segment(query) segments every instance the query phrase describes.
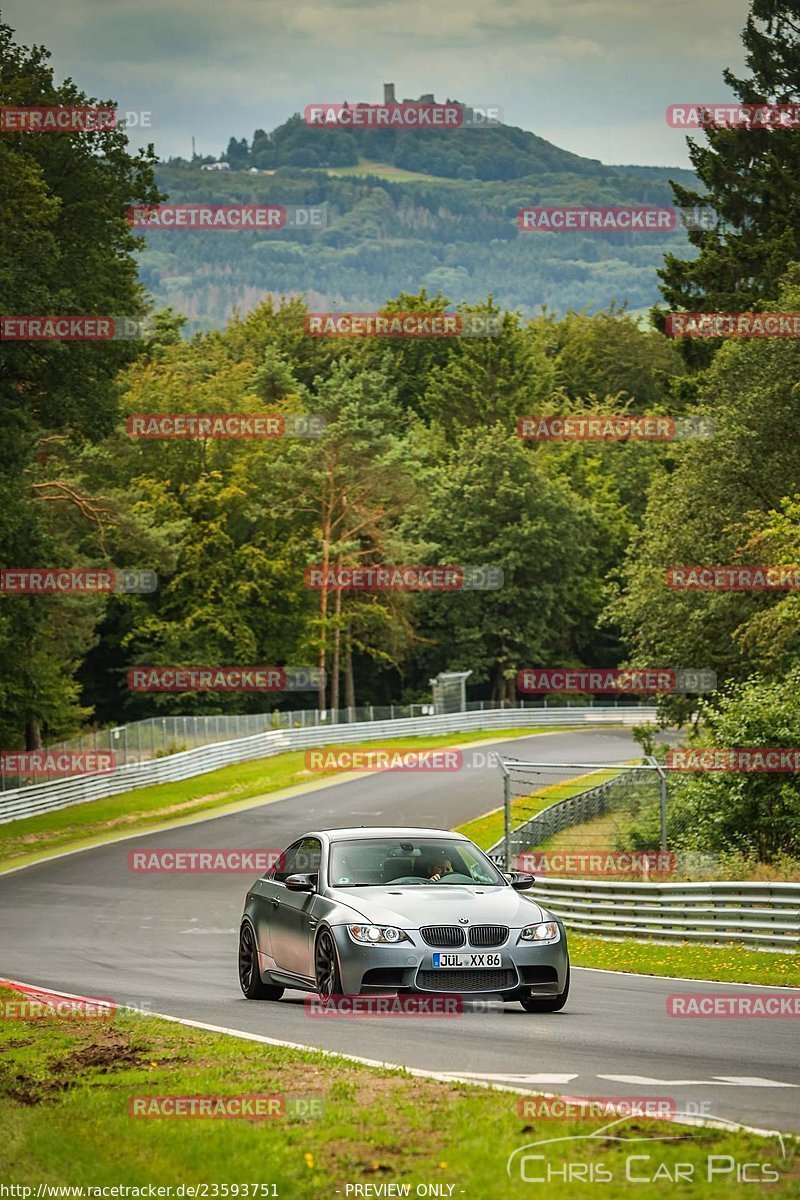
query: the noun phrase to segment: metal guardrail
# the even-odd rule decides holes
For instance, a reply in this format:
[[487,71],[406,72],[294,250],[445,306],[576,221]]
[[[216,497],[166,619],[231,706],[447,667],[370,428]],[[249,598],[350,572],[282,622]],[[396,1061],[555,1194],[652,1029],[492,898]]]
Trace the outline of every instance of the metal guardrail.
[[530,893],[574,931],[597,936],[662,941],[687,941],[713,944],[734,943],[757,948],[800,950],[800,883],[699,882],[695,883],[649,883],[539,878]]
[[183,780],[234,764],[271,756],[282,752],[340,743],[374,741],[390,737],[419,736],[487,730],[499,731],[557,725],[635,724],[656,719],[656,708],[641,706],[599,707],[495,710],[323,726],[305,729],[277,730],[209,745],[144,762],[131,763],[106,773],[79,776],[7,791],[0,796],[0,824],[77,804],[108,797],[143,787]]
[[[295,710],[273,709],[266,712],[245,714],[231,713],[156,716],[109,728],[91,730],[71,739],[49,744],[43,750],[44,755],[104,753],[113,755],[115,767],[147,761],[207,745],[273,731],[399,719],[434,715],[437,711],[432,704],[413,703],[405,705],[393,704],[341,707],[335,714],[332,710],[306,709]],[[595,706],[595,695],[560,696],[555,703],[546,696],[536,700],[500,701],[467,701],[465,705],[438,709],[439,713],[490,711],[512,709],[584,708]],[[0,793],[51,781],[54,777],[63,778],[65,774],[30,770],[21,773],[6,769],[0,755]],[[640,699],[626,695],[614,698],[613,707],[640,707]],[[608,700],[601,708],[613,706]]]

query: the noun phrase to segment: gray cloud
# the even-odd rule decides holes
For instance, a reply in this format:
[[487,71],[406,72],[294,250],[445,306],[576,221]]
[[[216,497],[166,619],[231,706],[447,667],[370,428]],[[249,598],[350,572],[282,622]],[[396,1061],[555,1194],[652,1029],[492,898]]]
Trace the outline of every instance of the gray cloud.
[[152,138],[161,154],[188,154],[193,133],[202,152],[219,153],[230,135],[250,137],[255,126],[270,128],[313,100],[378,99],[384,80],[395,80],[400,96],[429,92],[503,107],[505,118],[567,148],[609,162],[679,164],[688,162],[683,135],[665,125],[664,110],[671,102],[725,99],[720,72],[726,64],[741,69],[740,33],[748,10],[747,0],[674,0],[664,5],[644,0],[446,0],[308,0],[286,5],[275,0],[231,0],[223,5],[190,0],[73,0],[59,7],[46,0],[9,0],[3,14],[24,42],[41,41],[51,49],[57,77],[70,75],[89,93],[116,98],[123,108],[154,111]]

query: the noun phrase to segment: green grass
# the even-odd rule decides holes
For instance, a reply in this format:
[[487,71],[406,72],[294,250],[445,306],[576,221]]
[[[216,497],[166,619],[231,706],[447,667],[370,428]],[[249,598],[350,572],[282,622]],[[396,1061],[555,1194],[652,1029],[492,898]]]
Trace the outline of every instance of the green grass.
[[[282,1200],[314,1200],[346,1194],[347,1185],[406,1184],[453,1185],[442,1194],[474,1200],[502,1200],[520,1193],[521,1184],[506,1177],[507,1155],[532,1141],[595,1132],[607,1121],[559,1121],[519,1116],[519,1095],[407,1076],[405,1072],[371,1068],[314,1052],[294,1051],[184,1027],[155,1018],[116,1013],[112,1019],[0,1019],[0,1179],[26,1185],[159,1186],[210,1184],[246,1185],[274,1185]],[[625,1157],[650,1153],[650,1175],[662,1164],[691,1163],[699,1180],[684,1196],[734,1198],[742,1194],[733,1172],[706,1183],[708,1155],[729,1155],[738,1162],[771,1163],[780,1174],[768,1194],[782,1199],[798,1195],[797,1140],[787,1137],[785,1158],[777,1139],[636,1118],[611,1132],[637,1138],[667,1136],[668,1142],[573,1141],[542,1149],[559,1170],[563,1161],[601,1163],[620,1183],[602,1193],[616,1197],[625,1186]],[[321,1102],[321,1116],[262,1119],[135,1118],[128,1113],[134,1096],[292,1095]],[[530,1192],[545,1199],[587,1195],[585,1182],[568,1187],[559,1178]],[[669,1198],[674,1186],[661,1182],[637,1186],[638,1196]],[[20,997],[3,989],[0,999]],[[258,1197],[274,1193],[258,1187]]]
[[745,948],[737,945],[713,946],[688,943],[673,944],[642,943],[631,940],[619,941],[588,937],[569,932],[570,959],[573,965],[661,976],[793,987],[800,987],[800,955]]
[[411,171],[388,164],[370,160],[361,159],[357,165],[328,168],[328,175],[339,177],[354,176],[360,177],[373,176],[387,179],[395,182],[414,181],[422,181],[440,183],[447,181],[433,175]]
[[[527,796],[513,798],[511,803],[512,821],[514,827],[553,804],[577,794],[591,787],[597,786],[620,774],[616,769],[596,771],[565,781],[549,785]],[[457,831],[467,836],[483,849],[487,850],[502,838],[504,833],[504,812],[502,806],[457,827]]]
[[[259,800],[291,788],[306,789],[340,772],[308,771],[305,766],[305,751],[293,751],[271,757],[235,765],[178,782],[139,789],[111,797],[0,825],[0,870],[22,865],[64,850],[81,848],[135,832],[142,832],[240,804],[257,804]],[[515,730],[499,737],[497,730],[426,737],[394,738],[379,742],[382,748],[421,749],[460,745],[474,742],[495,741],[559,731],[570,727],[539,728],[526,730]],[[368,749],[379,743],[366,742],[324,749]]]

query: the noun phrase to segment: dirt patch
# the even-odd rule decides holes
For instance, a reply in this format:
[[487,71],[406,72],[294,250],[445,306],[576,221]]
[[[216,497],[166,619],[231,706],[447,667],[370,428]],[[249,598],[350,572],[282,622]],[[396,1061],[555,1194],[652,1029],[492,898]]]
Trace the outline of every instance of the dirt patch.
[[3,1086],[3,1093],[5,1097],[27,1107],[33,1107],[54,1099],[60,1094],[68,1090],[74,1085],[74,1081],[49,1079],[45,1080],[39,1080],[20,1072],[8,1080]]
[[[152,1053],[143,1051],[126,1033],[115,1028],[99,1030],[87,1023],[85,1029],[86,1040],[71,1050],[49,1058],[42,1075],[13,1070],[10,1063],[0,1074],[0,1089],[6,1097],[28,1107],[38,1105],[54,1099],[82,1083],[88,1070],[103,1074],[132,1067],[141,1067],[152,1061]],[[24,1042],[19,1038],[17,1045],[29,1045],[35,1038]]]
[[130,1040],[123,1035],[113,1035],[80,1047],[50,1062],[50,1070],[56,1074],[67,1074],[76,1075],[89,1068],[96,1068],[103,1073],[127,1067],[141,1066],[150,1059],[145,1059],[139,1049],[131,1044]]

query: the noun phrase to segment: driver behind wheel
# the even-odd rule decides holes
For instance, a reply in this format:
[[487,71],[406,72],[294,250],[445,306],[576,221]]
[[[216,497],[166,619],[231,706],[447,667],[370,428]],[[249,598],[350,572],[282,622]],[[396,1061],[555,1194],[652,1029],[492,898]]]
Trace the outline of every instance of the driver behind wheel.
[[436,882],[440,881],[443,875],[453,873],[453,866],[449,859],[441,858],[428,864],[427,871],[427,877],[432,881]]

